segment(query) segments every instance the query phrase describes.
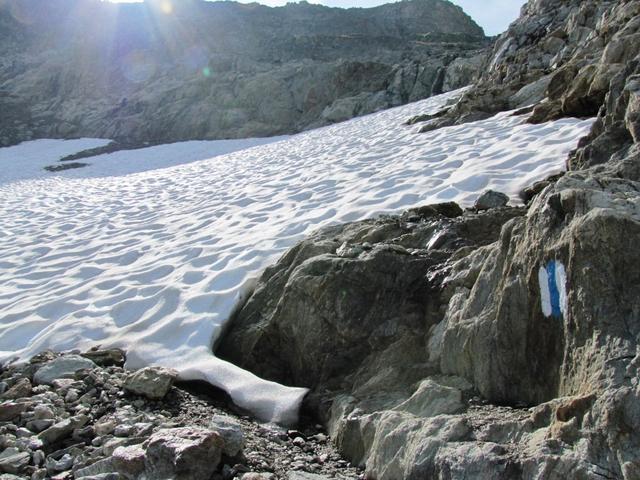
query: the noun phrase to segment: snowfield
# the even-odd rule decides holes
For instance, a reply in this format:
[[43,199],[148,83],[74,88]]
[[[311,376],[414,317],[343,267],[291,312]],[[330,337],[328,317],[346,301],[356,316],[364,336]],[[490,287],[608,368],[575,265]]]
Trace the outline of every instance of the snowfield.
[[507,192],[516,203],[519,189],[562,169],[568,152],[589,129],[592,121],[566,119],[541,125],[528,125],[506,113],[484,121],[422,134],[402,123],[413,115],[436,112],[458,93],[452,93],[247,149],[208,158],[218,154],[272,140],[235,141],[234,145],[215,142],[189,142],[82,159],[89,167],[52,174],[41,169],[65,155],[107,143],[103,140],[34,141],[0,151],[0,360],[25,359],[44,349],[85,349],[92,346],[120,347],[128,351],[128,369],[152,364],[176,368],[183,379],[202,379],[228,391],[236,403],[262,419],[283,422],[294,420],[305,390],[266,382],[211,355],[212,347],[234,308],[249,291],[262,270],[311,231],[328,224],[352,221],[428,203],[454,200],[468,207],[485,188]]

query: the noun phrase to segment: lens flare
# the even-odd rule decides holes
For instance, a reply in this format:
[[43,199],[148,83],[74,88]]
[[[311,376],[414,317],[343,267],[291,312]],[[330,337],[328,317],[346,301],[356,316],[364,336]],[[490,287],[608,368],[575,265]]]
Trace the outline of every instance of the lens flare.
[[172,3],[168,0],[165,0],[161,2],[160,6],[160,10],[164,13],[168,15],[172,13],[173,11],[173,7]]
[[133,83],[141,83],[146,81],[154,75],[156,70],[156,66],[151,55],[142,50],[134,50],[126,55],[121,64],[121,72],[126,79]]

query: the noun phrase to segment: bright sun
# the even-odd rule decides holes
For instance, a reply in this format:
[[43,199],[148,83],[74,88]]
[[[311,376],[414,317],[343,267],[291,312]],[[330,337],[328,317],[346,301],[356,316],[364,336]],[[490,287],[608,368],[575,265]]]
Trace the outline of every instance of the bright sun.
[[[166,14],[171,14],[173,11],[173,5],[171,0],[161,0],[157,2],[161,11]],[[145,0],[106,0],[112,3],[141,3]]]

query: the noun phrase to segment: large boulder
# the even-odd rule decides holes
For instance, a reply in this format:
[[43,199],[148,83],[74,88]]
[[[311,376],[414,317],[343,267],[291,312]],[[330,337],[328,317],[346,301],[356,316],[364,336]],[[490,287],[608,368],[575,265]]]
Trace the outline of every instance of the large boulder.
[[462,215],[460,208],[449,203],[410,210],[401,217],[391,217],[328,228],[320,231],[288,252],[274,267],[267,269],[253,294],[232,320],[228,331],[220,344],[217,354],[269,379],[311,388],[308,403],[328,417],[326,400],[339,393],[355,394],[395,406],[411,396],[415,383],[432,371],[425,359],[427,333],[441,319],[445,302],[441,295],[439,286],[443,276],[441,268],[453,254],[459,255],[497,240],[502,224],[523,214],[523,209],[507,208],[484,213]]

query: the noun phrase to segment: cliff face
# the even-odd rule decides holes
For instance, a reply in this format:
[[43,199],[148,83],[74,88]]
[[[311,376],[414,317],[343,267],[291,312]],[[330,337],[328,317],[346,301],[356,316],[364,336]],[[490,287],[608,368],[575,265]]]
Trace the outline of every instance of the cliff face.
[[640,1],[529,1],[520,19],[498,40],[477,85],[443,116],[425,118],[424,131],[482,118],[505,109],[522,107],[523,121],[538,122],[569,115],[598,116],[593,129],[567,161],[567,174],[535,185],[523,195],[530,203],[526,209],[507,208],[464,214],[449,204],[423,207],[396,218],[352,224],[321,232],[305,241],[264,274],[256,290],[235,318],[220,353],[267,377],[304,382],[312,389],[307,406],[324,418],[341,450],[376,479],[586,479],[611,478],[630,480],[640,479],[640,259],[637,246],[640,228]]
[[[38,137],[101,137],[130,142],[165,142],[190,139],[235,138],[290,133],[430,96],[469,83],[481,61],[479,49],[488,44],[481,29],[456,6],[441,0],[411,0],[369,9],[337,9],[302,3],[276,8],[230,2],[180,1],[150,1],[139,4],[115,4],[90,0],[6,0],[0,3],[1,58],[0,63],[0,146]],[[459,57],[471,58],[448,71],[447,66]]]

